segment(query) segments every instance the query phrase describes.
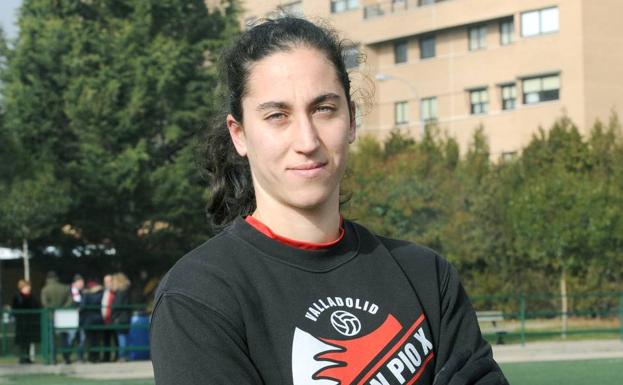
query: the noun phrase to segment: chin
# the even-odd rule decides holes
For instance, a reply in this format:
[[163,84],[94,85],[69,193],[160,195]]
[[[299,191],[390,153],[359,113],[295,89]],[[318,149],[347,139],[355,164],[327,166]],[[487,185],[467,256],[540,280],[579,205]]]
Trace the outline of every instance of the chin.
[[323,192],[314,193],[310,192],[304,192],[306,193],[296,194],[290,197],[290,202],[291,206],[299,209],[306,210],[314,210],[319,209],[329,203],[330,198],[330,194]]

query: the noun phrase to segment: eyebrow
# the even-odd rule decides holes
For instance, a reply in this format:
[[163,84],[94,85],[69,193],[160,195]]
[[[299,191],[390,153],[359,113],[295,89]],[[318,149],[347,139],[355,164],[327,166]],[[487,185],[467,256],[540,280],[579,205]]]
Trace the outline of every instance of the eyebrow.
[[338,100],[340,99],[339,95],[338,95],[334,93],[330,92],[322,95],[320,95],[313,99],[312,104],[316,104],[329,100]]
[[[259,104],[256,110],[261,111],[273,109],[287,109],[289,106],[289,104],[285,102],[275,101],[270,101]],[[323,102],[329,100],[339,100],[340,97],[336,93],[330,92],[329,93],[323,94],[318,96],[313,99],[311,104],[315,105]]]
[[284,102],[270,101],[269,102],[265,102],[260,104],[256,109],[256,110],[261,112],[261,111],[273,109],[286,109],[288,108],[288,104]]

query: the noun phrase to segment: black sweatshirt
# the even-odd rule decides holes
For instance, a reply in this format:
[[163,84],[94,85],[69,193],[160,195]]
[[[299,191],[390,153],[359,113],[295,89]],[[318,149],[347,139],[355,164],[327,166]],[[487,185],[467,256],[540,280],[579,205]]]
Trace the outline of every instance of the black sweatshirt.
[[151,327],[151,351],[157,385],[226,384],[245,385],[258,384],[327,385],[366,384],[383,385],[406,384],[432,384],[436,374],[441,371],[435,384],[444,385],[453,377],[453,384],[508,384],[492,357],[491,348],[481,336],[475,314],[455,271],[448,262],[430,250],[410,243],[375,236],[362,226],[345,220],[345,238],[332,248],[317,250],[302,250],[275,241],[255,229],[241,218],[237,218],[228,228],[179,260],[164,278],[157,292]]

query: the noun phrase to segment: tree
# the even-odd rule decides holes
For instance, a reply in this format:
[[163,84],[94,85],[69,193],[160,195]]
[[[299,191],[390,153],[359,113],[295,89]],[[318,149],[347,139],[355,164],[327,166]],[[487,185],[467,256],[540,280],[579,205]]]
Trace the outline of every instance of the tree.
[[590,150],[589,161],[591,169],[587,179],[590,184],[593,197],[591,204],[591,220],[587,228],[591,235],[588,246],[595,257],[591,259],[585,268],[587,273],[578,279],[574,286],[584,290],[598,290],[621,291],[623,279],[623,260],[623,189],[623,132],[617,116],[613,112],[607,124],[597,121],[593,127],[587,141]]
[[352,192],[352,198],[347,207],[347,216],[361,221],[378,233],[395,238],[413,240],[441,250],[444,246],[440,240],[441,230],[456,204],[448,201],[453,199],[450,191],[456,188],[453,174],[458,158],[458,147],[455,140],[441,137],[435,127],[431,125],[426,132],[425,138],[420,142],[416,142],[400,133],[396,132],[389,136],[383,147],[369,138],[361,140],[357,149],[351,156],[351,174],[346,181],[346,190]]
[[513,227],[517,249],[524,250],[527,257],[544,268],[559,272],[563,320],[563,331],[566,330],[566,316],[568,312],[568,277],[585,275],[588,266],[603,258],[603,253],[614,246],[611,241],[619,237],[612,232],[614,226],[620,228],[620,211],[609,204],[614,199],[621,200],[612,194],[608,184],[607,167],[612,164],[604,150],[604,138],[599,127],[588,139],[584,139],[569,119],[563,116],[547,133],[541,131],[524,150],[520,170],[522,177],[521,185],[509,200],[509,218]]
[[69,189],[70,204],[63,218],[64,233],[57,227],[49,241],[60,246],[64,255],[70,255],[78,250],[89,250],[92,255],[107,256],[115,267],[133,270],[146,265],[165,268],[176,258],[210,234],[203,213],[205,188],[195,166],[194,151],[198,136],[221,102],[216,92],[216,76],[213,62],[229,36],[237,31],[236,10],[232,7],[209,11],[202,0],[191,0],[91,2],[25,0],[22,6],[19,20],[20,34],[8,61],[5,89],[6,126],[17,135],[21,146],[28,149],[29,158],[34,168],[44,162],[51,165],[53,177]]
[[[619,120],[614,115],[607,125],[597,122],[590,135],[584,137],[567,117],[560,118],[548,131],[541,130],[517,157],[492,161],[483,128],[475,129],[471,145],[460,159],[456,142],[440,135],[431,126],[422,141],[417,142],[396,132],[383,144],[368,138],[361,139],[351,158],[351,172],[346,181],[347,190],[353,195],[344,214],[364,223],[380,234],[411,240],[434,248],[445,255],[461,271],[462,279],[472,294],[550,292],[560,289],[563,302],[568,298],[567,291],[594,289],[621,290],[623,246],[623,145]],[[519,311],[516,304],[508,302],[508,310]],[[562,313],[567,313],[570,306],[565,306]]]
[[16,147],[15,138],[8,131],[4,122],[5,120],[5,110],[4,101],[2,95],[2,90],[4,87],[4,75],[6,71],[6,63],[8,52],[8,48],[2,27],[0,29],[0,143],[2,143],[0,150],[0,185],[5,184],[8,177],[11,173],[11,166],[13,163],[13,157],[16,151]]
[[0,201],[0,215],[5,234],[10,234],[9,238],[15,243],[22,242],[22,257],[24,261],[24,276],[26,280],[30,280],[29,255],[29,241],[48,234],[54,228],[62,224],[61,219],[70,203],[67,184],[57,182],[49,168],[45,168],[27,179],[15,178],[9,186],[0,186],[0,193],[3,197]]

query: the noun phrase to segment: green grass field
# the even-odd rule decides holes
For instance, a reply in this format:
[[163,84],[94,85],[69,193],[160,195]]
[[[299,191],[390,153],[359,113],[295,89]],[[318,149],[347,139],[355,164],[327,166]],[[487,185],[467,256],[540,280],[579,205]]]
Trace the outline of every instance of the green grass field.
[[535,362],[523,363],[514,363],[500,364],[511,385],[619,385],[623,383],[622,377],[623,371],[623,358],[615,359],[600,359],[576,361]]
[[[542,362],[526,363],[510,363],[501,365],[511,385],[619,385],[623,382],[620,377],[623,372],[623,358],[616,359],[604,359],[577,361]],[[0,384],[5,385],[102,385],[153,385],[154,381],[149,379],[135,380],[90,380],[54,375],[30,375],[23,376],[0,377]]]
[[89,380],[64,376],[58,375],[25,375],[23,376],[18,376],[0,377],[0,384],[3,385],[154,385],[153,379],[114,380]]

